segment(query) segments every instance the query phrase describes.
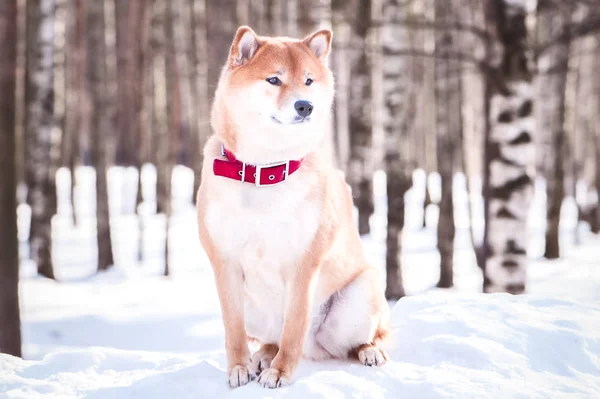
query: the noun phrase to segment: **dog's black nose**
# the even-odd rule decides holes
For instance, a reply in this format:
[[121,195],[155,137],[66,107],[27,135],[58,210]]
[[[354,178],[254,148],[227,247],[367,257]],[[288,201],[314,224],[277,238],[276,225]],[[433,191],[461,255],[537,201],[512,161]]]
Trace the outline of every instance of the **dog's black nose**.
[[309,101],[305,101],[301,100],[295,102],[294,106],[297,112],[301,117],[305,118],[309,116],[312,112],[313,110],[313,106]]

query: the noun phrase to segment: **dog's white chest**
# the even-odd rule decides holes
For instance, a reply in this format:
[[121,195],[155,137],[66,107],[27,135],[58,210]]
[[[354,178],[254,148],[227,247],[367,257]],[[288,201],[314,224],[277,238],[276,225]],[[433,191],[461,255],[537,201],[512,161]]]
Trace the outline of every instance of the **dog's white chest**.
[[226,184],[231,191],[219,201],[213,200],[208,204],[205,220],[206,226],[214,242],[230,267],[241,267],[244,275],[245,307],[245,317],[248,334],[269,342],[278,339],[282,328],[286,285],[286,278],[292,276],[315,237],[320,222],[320,203],[307,200],[307,193],[302,184],[295,184],[291,179],[279,186],[258,188],[250,186],[241,187],[241,183]]
[[254,263],[261,263],[280,266],[297,261],[311,243],[318,229],[320,209],[320,204],[306,199],[306,193],[302,189],[302,185],[289,181],[283,184],[291,187],[281,186],[257,188],[236,182],[228,184],[230,191],[216,199],[211,199],[208,205],[205,220],[206,226],[215,244],[231,261],[238,262],[245,268],[251,268]]

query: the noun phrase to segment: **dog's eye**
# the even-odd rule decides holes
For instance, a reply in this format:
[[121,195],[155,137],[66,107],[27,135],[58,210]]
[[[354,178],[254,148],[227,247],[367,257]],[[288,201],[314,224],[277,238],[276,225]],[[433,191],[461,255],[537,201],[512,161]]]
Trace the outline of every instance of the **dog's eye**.
[[279,78],[275,77],[270,77],[272,78],[267,78],[266,81],[272,85],[279,86],[282,84],[281,80]]
[[309,78],[308,78],[305,83],[306,86],[310,86],[313,82],[313,80]]

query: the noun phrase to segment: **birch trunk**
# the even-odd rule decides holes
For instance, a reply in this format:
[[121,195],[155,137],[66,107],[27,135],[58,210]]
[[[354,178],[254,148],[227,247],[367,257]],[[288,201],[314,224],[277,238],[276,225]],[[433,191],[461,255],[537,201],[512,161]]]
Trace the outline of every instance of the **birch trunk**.
[[19,261],[17,232],[16,193],[15,120],[15,99],[17,60],[17,4],[13,1],[0,2],[0,47],[3,53],[0,59],[0,87],[4,95],[0,96],[0,219],[2,223],[0,230],[0,327],[0,353],[6,353],[15,356],[21,356],[21,344],[19,298],[18,291]]
[[346,173],[348,172],[349,157],[350,149],[349,116],[348,98],[350,81],[350,69],[348,64],[349,42],[350,30],[345,18],[344,13],[337,6],[332,8],[333,49],[330,58],[331,65],[335,78],[335,92],[333,116],[334,133],[333,136],[333,143],[337,160],[337,166]]
[[[591,217],[593,221],[591,224],[597,234],[600,230],[600,79],[596,79],[595,84],[595,102],[594,100],[596,110],[595,113],[595,122],[594,126],[595,132],[595,176],[595,187],[597,195],[597,202],[594,214]],[[596,34],[595,66],[594,71],[600,71],[600,34]]]
[[77,224],[74,190],[76,183],[76,165],[81,162],[79,151],[79,138],[83,135],[87,136],[87,132],[83,132],[85,125],[81,119],[84,112],[83,105],[85,94],[85,19],[83,0],[69,0],[67,4],[66,62],[65,67],[66,78],[65,89],[65,96],[66,106],[64,126],[64,133],[62,143],[62,164],[71,170],[71,183],[70,192],[72,208],[73,225]]
[[485,98],[486,126],[484,172],[485,227],[484,236],[484,280],[483,287],[485,292],[506,292],[517,294],[525,292],[527,259],[526,254],[526,220],[533,189],[530,172],[535,130],[533,116],[533,93],[527,37],[525,0],[487,0],[486,20],[492,40],[491,45],[486,49],[488,68],[486,76]]
[[136,0],[120,1],[116,0],[115,5],[117,74],[117,130],[117,142],[116,163],[119,165],[139,167],[139,159],[138,155],[139,149],[140,128],[141,94],[142,59],[141,34],[143,0]]
[[398,21],[404,18],[405,10],[393,1],[383,1],[380,17],[382,22],[382,30],[381,35],[383,56],[383,88],[384,104],[383,123],[385,142],[384,165],[387,181],[387,227],[386,250],[386,298],[393,300],[401,298],[405,295],[403,284],[401,264],[401,246],[405,217],[405,208],[404,195],[411,185],[408,162],[405,151],[400,150],[409,133],[406,129],[402,129],[408,106],[406,88],[406,59],[398,54],[398,50],[405,47],[407,39],[405,30]]
[[151,40],[152,2],[142,2],[142,25],[140,30],[141,38],[141,70],[140,127],[139,172],[136,205],[136,210],[138,214],[139,235],[138,254],[138,261],[143,263],[144,245],[145,217],[140,213],[140,205],[144,202],[142,178],[142,170],[145,164],[154,162],[152,154],[153,150],[153,112],[154,92],[152,46]]
[[348,102],[350,145],[350,155],[348,167],[348,179],[351,186],[354,203],[358,211],[358,228],[361,235],[369,234],[370,230],[369,220],[374,210],[372,181],[373,173],[372,146],[373,127],[372,114],[372,100],[371,71],[368,58],[368,38],[371,27],[371,0],[356,0],[344,2],[344,14],[350,25],[349,49],[350,75],[353,81],[348,87]]
[[447,27],[456,20],[453,15],[452,3],[446,0],[435,0],[435,20],[436,24],[435,39],[435,81],[436,131],[437,141],[436,145],[438,170],[441,178],[441,197],[439,205],[439,216],[437,230],[437,246],[440,257],[440,276],[437,286],[445,288],[453,287],[453,264],[455,231],[453,197],[453,178],[455,170],[455,156],[462,129],[461,110],[461,62],[452,54],[457,52],[458,42],[458,33],[450,31]]
[[[559,226],[561,205],[565,194],[565,153],[566,137],[564,129],[565,119],[565,103],[566,87],[569,58],[569,41],[565,40],[554,43],[541,54],[538,60],[538,75],[536,79],[538,98],[543,99],[538,105],[538,140],[539,144],[538,160],[546,180],[547,208],[547,220],[545,250],[545,257],[551,259],[558,258],[560,254],[559,245]],[[554,3],[550,0],[538,0],[538,34],[541,40],[545,38],[554,37],[564,30],[570,20],[570,5]]]
[[[25,132],[25,128],[26,110],[27,106],[26,101],[26,90],[27,50],[27,4],[25,0],[16,0],[17,13],[17,41],[16,76],[15,123],[15,150],[17,181],[17,185],[26,184],[27,182],[25,160],[26,147]],[[25,192],[17,196],[17,203],[26,203]]]
[[196,120],[192,122],[196,124],[197,134],[197,147],[191,150],[196,152],[193,157],[194,161],[195,182],[194,183],[194,202],[201,182],[201,173],[203,162],[203,151],[206,141],[210,135],[210,101],[211,95],[208,90],[208,63],[206,55],[208,51],[207,33],[206,0],[190,0],[193,19],[193,41],[194,45],[193,50],[194,56],[193,75],[195,102],[193,105],[196,111]]
[[171,145],[169,137],[167,106],[167,99],[168,93],[166,76],[167,72],[166,53],[166,21],[168,10],[166,0],[155,0],[152,12],[152,27],[154,86],[154,130],[157,152],[156,156],[157,180],[157,203],[158,211],[164,213],[166,218],[165,270],[163,274],[168,275],[170,270],[169,259],[169,222],[171,211],[171,179],[173,166]]
[[[579,69],[577,73],[577,90],[573,108],[575,131],[572,156],[575,191],[579,212],[579,219],[588,221],[593,202],[590,193],[594,186],[594,180],[596,172],[595,157],[595,146],[589,144],[595,142],[595,130],[600,124],[600,116],[596,107],[596,93],[600,93],[600,83],[596,87],[588,82],[597,82],[596,76],[597,70],[594,64],[596,51],[600,51],[600,39],[592,36],[580,39],[580,45],[574,49],[570,49],[572,54],[575,49],[579,54]],[[581,180],[584,184],[584,190],[577,189]]]
[[39,274],[49,278],[54,278],[52,261],[51,222],[57,206],[55,175],[51,171],[53,139],[54,79],[53,73],[54,55],[54,22],[55,0],[32,0],[27,3],[28,21],[28,38],[29,52],[27,66],[27,106],[26,115],[27,165],[28,201],[32,209],[30,237],[31,257],[36,262]]
[[207,56],[208,62],[208,85],[211,101],[214,96],[214,94],[222,68],[226,61],[228,55],[231,42],[238,27],[237,8],[237,0],[221,0],[219,1],[209,1],[206,3],[207,23],[207,39],[209,44]]
[[108,153],[109,141],[106,136],[110,134],[110,117],[108,105],[109,98],[107,88],[107,47],[105,36],[105,2],[89,2],[86,4],[87,10],[87,46],[88,56],[86,60],[86,73],[87,93],[90,104],[90,122],[91,152],[92,164],[96,171],[96,211],[98,259],[97,264],[98,270],[105,270],[114,264],[110,231],[110,219],[108,203],[107,174],[109,162]]
[[311,33],[324,28],[331,28],[331,24],[332,0],[312,0],[310,1],[299,1],[297,5],[298,11],[298,34],[300,38],[308,35]]

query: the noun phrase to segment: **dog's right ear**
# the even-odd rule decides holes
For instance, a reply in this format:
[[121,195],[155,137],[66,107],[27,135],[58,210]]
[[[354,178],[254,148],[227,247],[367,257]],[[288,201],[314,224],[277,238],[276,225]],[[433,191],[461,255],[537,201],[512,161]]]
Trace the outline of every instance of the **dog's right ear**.
[[258,37],[250,27],[246,26],[240,26],[235,35],[230,51],[229,59],[230,61],[230,65],[234,67],[246,64],[254,55],[258,49],[259,45]]

